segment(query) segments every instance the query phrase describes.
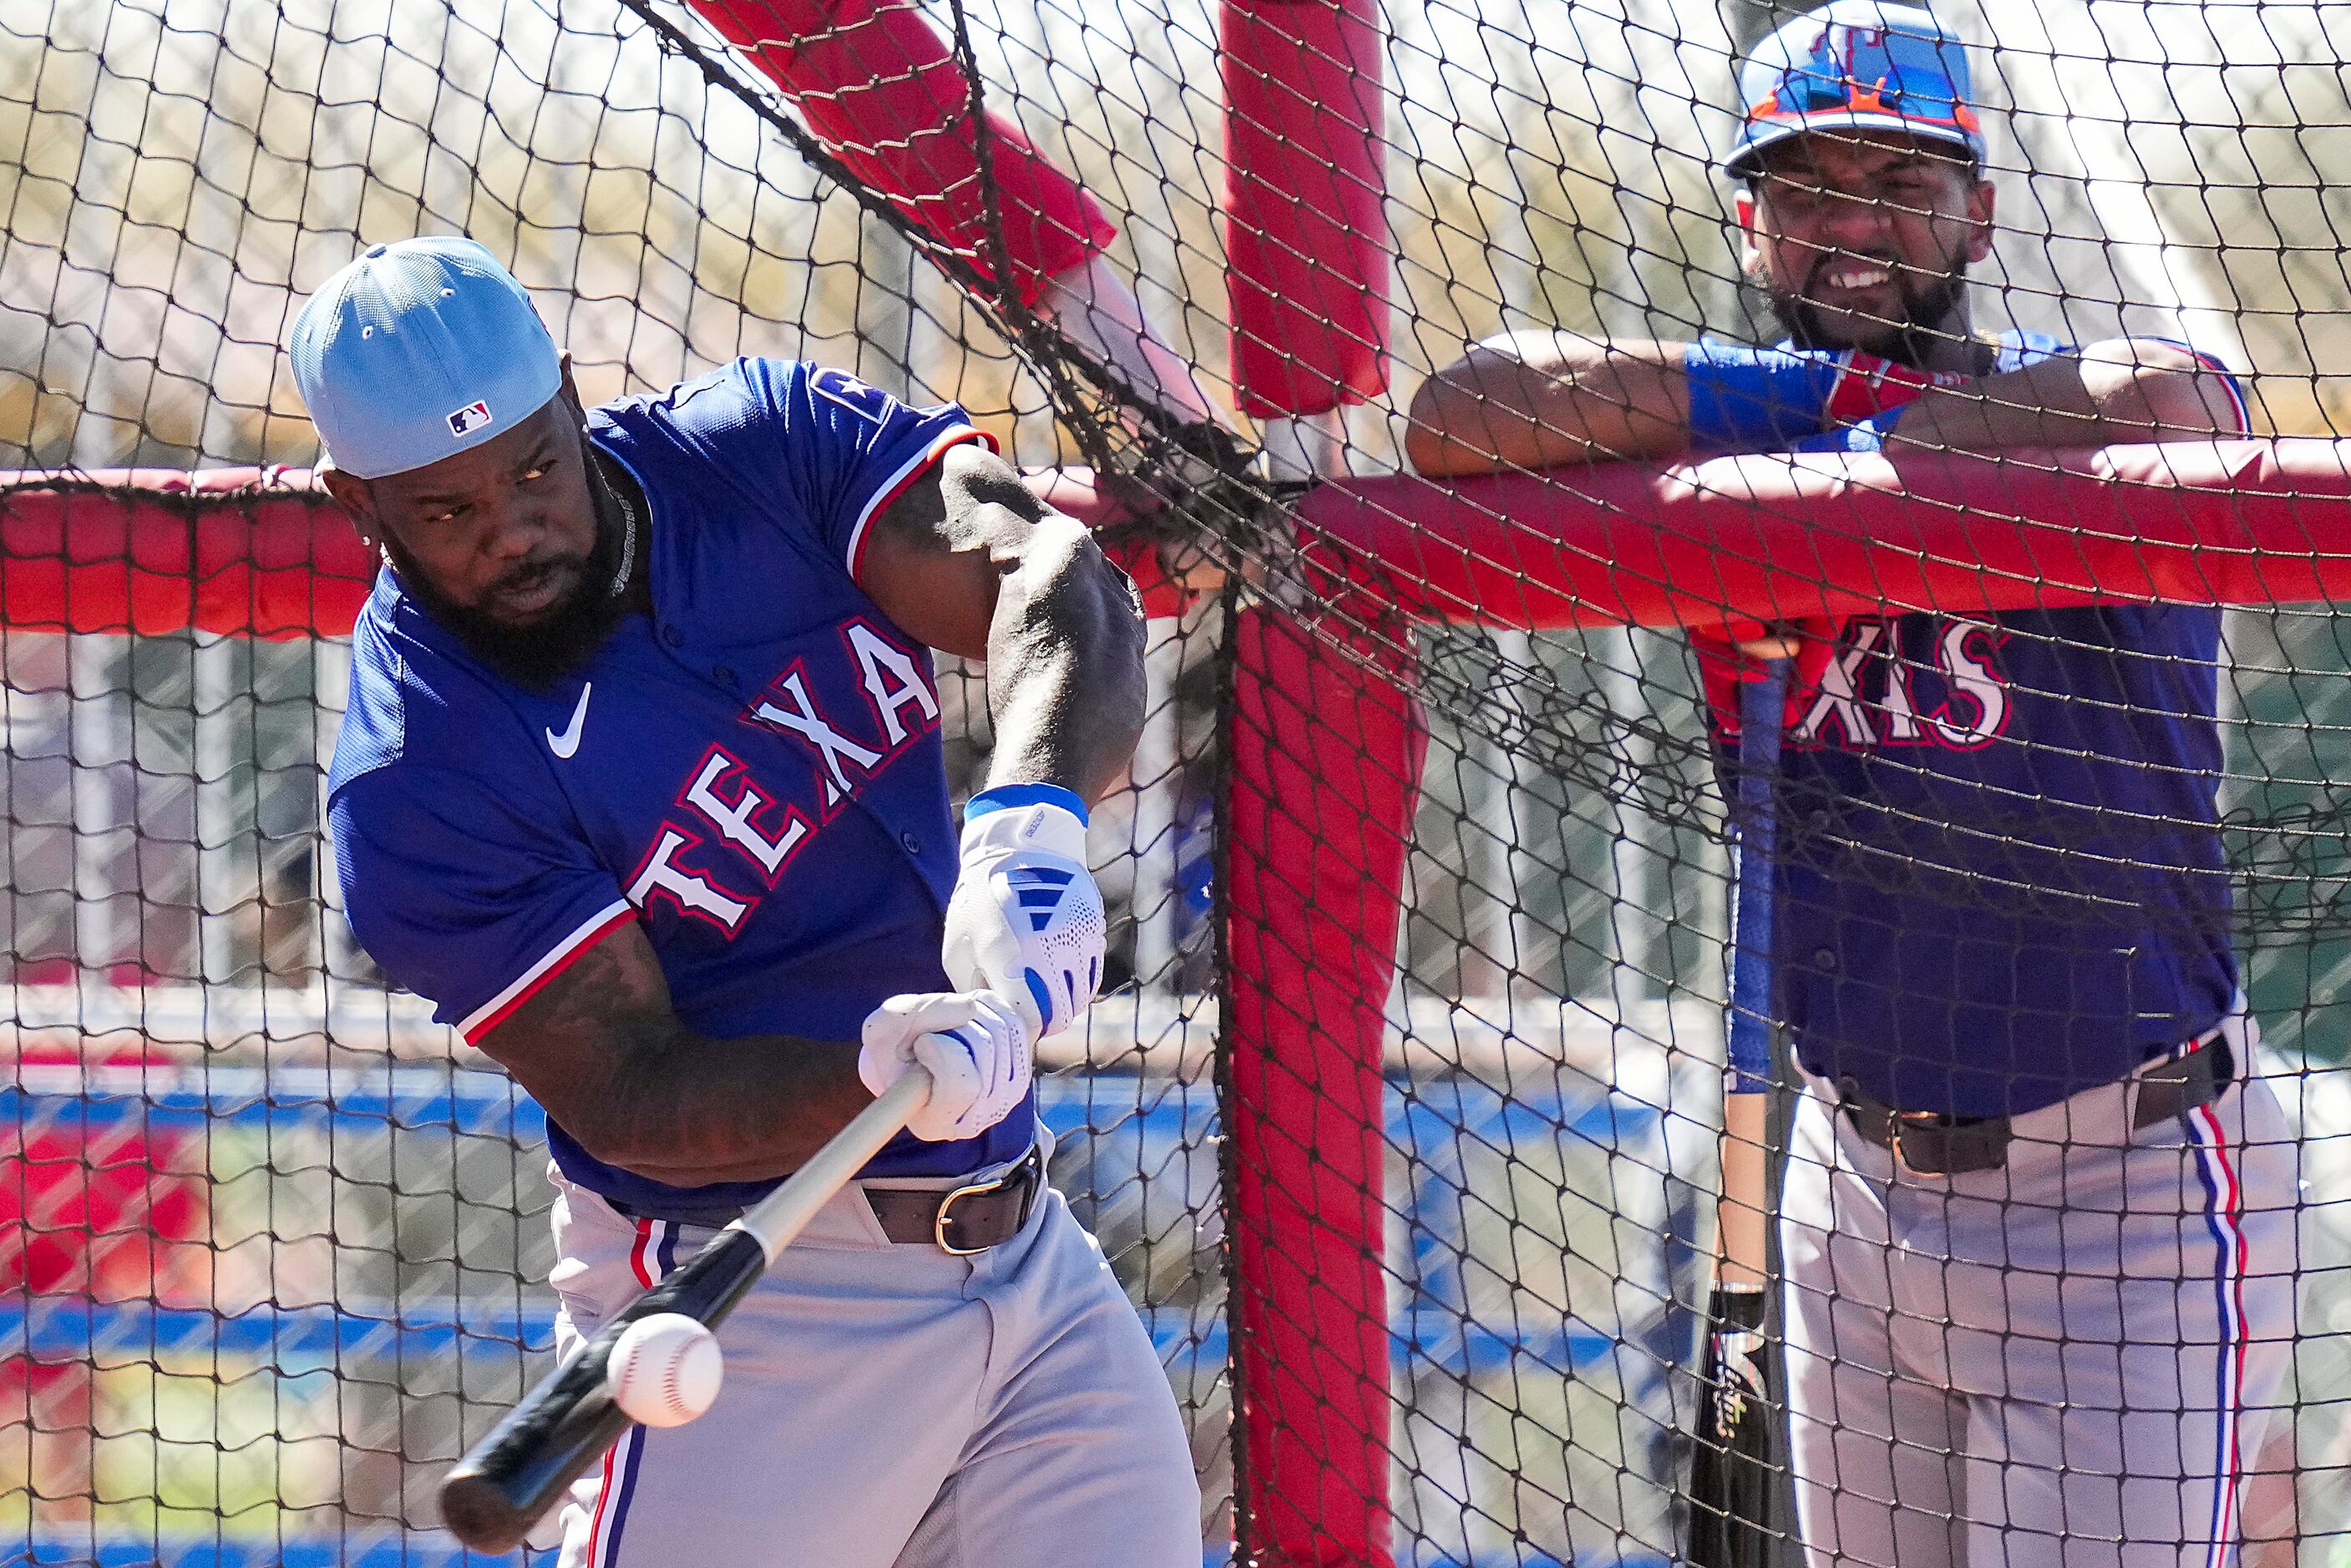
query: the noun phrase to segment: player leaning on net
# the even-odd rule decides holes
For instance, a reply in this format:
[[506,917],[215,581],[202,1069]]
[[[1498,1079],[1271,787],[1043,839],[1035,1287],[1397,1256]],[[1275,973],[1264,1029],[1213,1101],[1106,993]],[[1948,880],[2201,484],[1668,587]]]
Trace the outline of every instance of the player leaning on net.
[[[1148,1339],[1095,1245],[1049,1187],[1029,1073],[1032,1040],[1081,1014],[1098,981],[1102,915],[1084,860],[1084,812],[1126,764],[1142,711],[1141,626],[1129,587],[1072,522],[1042,508],[955,408],[914,410],[836,370],[747,358],[667,391],[587,410],[520,286],[471,241],[423,240],[371,249],[308,301],[292,332],[294,372],[334,465],[326,482],[387,562],[357,629],[349,712],[334,755],[329,820],[352,927],[379,962],[507,1069],[549,1112],[563,1352],[813,1151],[917,1056],[939,1080],[927,1110],[803,1233],[724,1326],[727,1389],[695,1425],[626,1435],[564,1511],[565,1567],[800,1563],[1197,1567],[1198,1500],[1185,1432]],[[997,750],[956,846],[928,661],[931,648],[986,659]]]
[[[2237,1540],[2236,1494],[2291,1340],[2294,1167],[2277,1102],[2246,1070],[2253,1026],[2243,1013],[2215,808],[2217,611],[2134,607],[1858,618],[1821,629],[1788,711],[1781,788],[1777,997],[1802,1078],[1782,1212],[1791,1424],[1802,1541],[1817,1565],[2224,1564]],[[1999,448],[2199,438],[2242,425],[2231,381],[2183,346],[2139,338],[2083,348],[1970,330],[1966,270],[1991,254],[1995,207],[1960,46],[1925,11],[1841,0],[1770,37],[1741,73],[1749,115],[1729,159],[1746,262],[1788,335],[1769,349],[1525,335],[1480,346],[1421,394],[1412,455],[1436,474],[1820,445]]]

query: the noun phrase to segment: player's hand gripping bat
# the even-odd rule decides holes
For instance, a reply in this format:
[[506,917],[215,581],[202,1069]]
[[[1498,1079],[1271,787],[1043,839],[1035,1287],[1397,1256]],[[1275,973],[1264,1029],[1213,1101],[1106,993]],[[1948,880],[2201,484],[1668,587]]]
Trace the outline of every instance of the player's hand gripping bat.
[[608,1319],[586,1346],[539,1384],[444,1477],[439,1495],[444,1521],[456,1539],[475,1551],[499,1554],[513,1550],[569,1486],[632,1424],[612,1399],[606,1375],[612,1346],[628,1324],[655,1314],[678,1312],[714,1327],[725,1319],[769,1265],[818,1212],[925,1105],[931,1091],[930,1074],[913,1064],[786,1181],[705,1244],[689,1262]]
[[1764,1341],[1769,1270],[1770,1171],[1767,1149],[1777,776],[1790,659],[1786,647],[1773,644],[1746,650],[1763,659],[1761,678],[1741,682],[1738,783],[1740,837],[1718,1223],[1719,1256],[1702,1350],[1704,1367],[1689,1491],[1687,1563],[1691,1568],[1766,1568],[1770,1558],[1777,1449],[1771,1422],[1773,1401]]

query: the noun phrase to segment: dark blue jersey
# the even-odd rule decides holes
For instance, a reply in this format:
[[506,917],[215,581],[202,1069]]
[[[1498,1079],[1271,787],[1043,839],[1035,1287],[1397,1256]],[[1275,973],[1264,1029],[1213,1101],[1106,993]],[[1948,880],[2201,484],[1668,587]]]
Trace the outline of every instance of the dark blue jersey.
[[[356,628],[350,701],[331,767],[329,823],[349,914],[357,936],[392,978],[434,1001],[439,1017],[476,1041],[618,923],[642,921],[685,1024],[718,1038],[773,1033],[854,1043],[867,1012],[891,994],[948,989],[941,963],[942,912],[959,864],[928,651],[889,621],[857,586],[864,526],[953,444],[980,438],[958,408],[913,410],[837,370],[746,358],[658,397],[632,398],[590,413],[590,437],[633,474],[650,504],[651,616],[632,616],[583,669],[542,697],[492,674],[382,573]],[[553,1155],[570,1179],[647,1210],[747,1202],[767,1187],[739,1183],[683,1191],[599,1162],[550,1123]],[[1033,1108],[1022,1108],[976,1140],[935,1144],[901,1136],[869,1168],[872,1175],[957,1174],[1019,1155],[1033,1135]]]
[[[1846,623],[1818,688],[1804,694],[1785,737],[1780,799],[1781,905],[1775,933],[1781,1002],[1802,1064],[1898,1107],[1975,1116],[2024,1112],[2116,1078],[2215,1024],[2237,992],[2229,888],[2214,805],[2221,753],[2215,717],[2220,612],[2206,607],[2128,607],[1856,618]],[[2054,342],[2003,340],[2002,370],[2055,350]]]

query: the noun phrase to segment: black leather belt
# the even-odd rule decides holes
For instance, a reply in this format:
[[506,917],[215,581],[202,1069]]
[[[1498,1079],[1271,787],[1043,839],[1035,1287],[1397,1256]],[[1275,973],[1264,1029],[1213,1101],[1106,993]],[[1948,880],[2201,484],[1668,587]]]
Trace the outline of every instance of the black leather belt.
[[[1892,1153],[1898,1165],[1916,1175],[1946,1176],[1997,1168],[2004,1164],[2013,1128],[2010,1116],[1964,1117],[1938,1113],[1900,1111],[1869,1097],[1850,1077],[1838,1081],[1841,1109],[1862,1137]],[[2227,1041],[2216,1033],[2192,1051],[2138,1074],[2134,1130],[2183,1116],[2215,1100],[2235,1080],[2236,1064]]]
[[[1034,1144],[1020,1160],[988,1179],[946,1189],[868,1188],[862,1193],[888,1241],[901,1244],[932,1244],[953,1255],[972,1255],[1010,1241],[1026,1225],[1045,1182],[1042,1150]],[[630,1219],[649,1219],[721,1229],[741,1216],[741,1208],[664,1209],[657,1212],[607,1199],[611,1209]]]

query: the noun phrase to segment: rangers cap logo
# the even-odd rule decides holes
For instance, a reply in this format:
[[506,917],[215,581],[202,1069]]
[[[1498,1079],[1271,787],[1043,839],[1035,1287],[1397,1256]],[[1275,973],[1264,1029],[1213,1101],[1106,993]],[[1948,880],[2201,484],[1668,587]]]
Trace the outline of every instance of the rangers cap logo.
[[447,422],[453,436],[461,438],[490,422],[491,414],[486,401],[477,400],[447,415]]

